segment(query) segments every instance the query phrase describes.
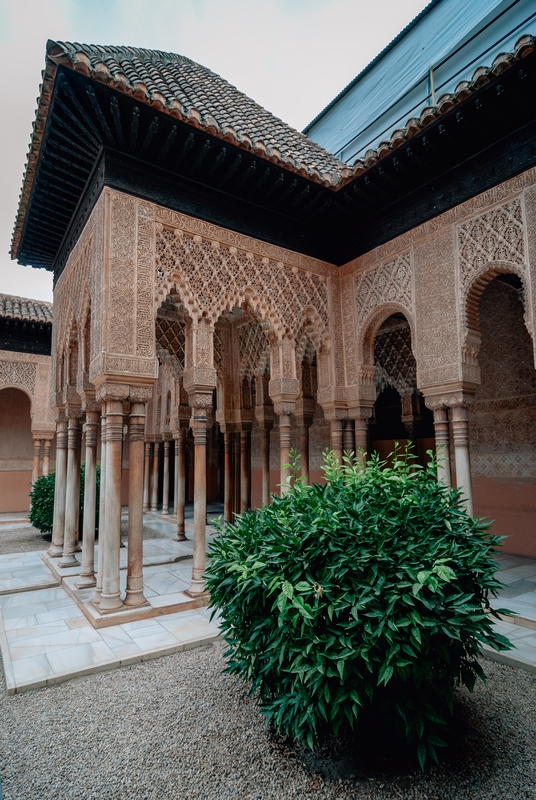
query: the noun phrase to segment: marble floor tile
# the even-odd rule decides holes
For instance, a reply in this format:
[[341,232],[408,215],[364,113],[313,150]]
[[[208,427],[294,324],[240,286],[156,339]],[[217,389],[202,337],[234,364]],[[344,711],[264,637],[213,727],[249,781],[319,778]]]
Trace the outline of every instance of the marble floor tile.
[[35,655],[35,656],[18,660],[13,663],[13,668],[15,679],[18,684],[22,684],[47,678],[53,676],[53,670],[45,654]]
[[131,656],[140,655],[144,651],[134,643],[130,644],[127,644],[116,647],[111,647],[115,657],[119,659],[123,659]]
[[518,578],[505,587],[507,588],[501,590],[499,594],[499,598],[511,598],[524,595],[527,593],[536,591],[536,587],[533,581],[525,579],[520,579]]
[[127,644],[132,644],[133,640],[127,631],[125,631],[119,626],[111,626],[108,628],[100,629],[99,632],[102,639],[106,644],[112,648]]
[[151,633],[148,635],[136,638],[135,643],[143,652],[173,645],[177,645],[180,641],[168,631],[162,629],[157,633]]
[[158,622],[154,619],[145,619],[121,624],[119,627],[124,631],[126,631],[134,639],[141,629],[152,628],[156,631],[159,627]]
[[93,643],[83,644],[72,648],[68,648],[47,653],[47,657],[54,673],[57,674],[75,670],[83,669],[117,660],[113,652],[103,641],[98,641]]
[[197,618],[192,618],[182,621],[178,621],[175,626],[168,627],[168,630],[178,639],[183,642],[218,632],[218,626],[201,617],[198,614]]
[[47,625],[40,624],[8,630],[6,630],[6,638],[10,644],[16,641],[20,642],[27,639],[32,639],[39,635],[53,635],[66,632],[70,629],[64,620],[59,622],[51,623]]
[[83,612],[71,600],[71,607],[63,607],[37,614],[36,615],[38,623],[45,623],[60,620],[70,619],[78,617],[83,617]]
[[4,627],[6,631],[15,629],[19,628],[30,627],[36,624],[36,619],[35,615],[31,615],[27,616],[16,616],[9,619],[3,619]]
[[[191,598],[187,597],[182,591],[180,592],[160,595],[150,598],[150,605],[154,608],[160,608],[164,606],[190,602]],[[188,584],[184,583],[182,585],[184,589],[188,588]]]

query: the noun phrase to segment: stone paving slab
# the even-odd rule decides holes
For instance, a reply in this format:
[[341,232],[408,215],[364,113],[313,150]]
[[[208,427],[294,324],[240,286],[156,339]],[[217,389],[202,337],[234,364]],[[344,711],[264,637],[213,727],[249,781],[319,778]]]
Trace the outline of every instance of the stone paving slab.
[[0,645],[8,694],[13,694],[62,682],[74,677],[117,668],[210,643],[219,636],[219,623],[210,621],[210,612],[205,608],[171,613],[161,617],[118,624],[99,630],[95,629],[65,590],[60,587],[0,597]]
[[485,656],[497,662],[518,668],[531,673],[536,674],[536,630],[522,625],[502,620],[494,623],[498,632],[505,636],[515,645],[515,649],[508,651],[498,652],[487,646],[482,646],[482,651]]
[[52,575],[50,571],[43,563],[40,552],[28,552],[15,554],[0,555],[0,596],[14,593],[27,591],[33,588],[47,588],[58,586],[60,582],[58,578]]

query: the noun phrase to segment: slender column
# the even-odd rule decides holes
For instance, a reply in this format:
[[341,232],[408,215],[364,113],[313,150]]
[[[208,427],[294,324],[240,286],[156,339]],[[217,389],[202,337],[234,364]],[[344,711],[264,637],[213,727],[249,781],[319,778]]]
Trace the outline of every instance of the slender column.
[[175,442],[176,453],[177,475],[176,511],[177,525],[176,535],[174,541],[183,541],[187,539],[185,532],[185,512],[186,490],[186,465],[185,450],[186,430],[183,428],[179,428]]
[[80,497],[79,486],[79,446],[80,442],[79,421],[75,410],[71,409],[68,419],[67,442],[67,480],[65,502],[65,530],[62,556],[59,562],[59,567],[71,567],[79,564],[75,556],[77,544],[77,526]]
[[451,483],[450,454],[448,411],[443,407],[433,409],[437,464],[437,473],[438,481],[450,487]]
[[247,510],[248,506],[248,447],[249,431],[242,429],[240,432],[240,512]]
[[349,453],[354,454],[354,446],[355,442],[354,429],[354,424],[352,419],[344,419],[343,440],[343,449],[345,453]]
[[193,408],[194,461],[194,537],[192,582],[186,593],[191,596],[197,596],[205,592],[205,582],[203,578],[205,569],[206,547],[206,511],[207,507],[206,492],[206,473],[207,413],[205,408]]
[[159,442],[155,441],[154,443],[153,460],[153,465],[151,477],[151,489],[150,510],[155,513],[158,509],[158,495],[159,473]]
[[41,444],[42,440],[36,438],[33,440],[34,446],[33,462],[32,479],[32,484],[35,484],[39,477],[40,456],[41,452]]
[[173,447],[174,457],[174,476],[173,499],[173,516],[176,520],[177,516],[178,490],[179,455],[178,450],[177,439],[176,435],[174,435],[175,443]]
[[232,485],[231,458],[232,436],[231,432],[226,430],[223,435],[224,437],[224,519],[227,523],[232,521]]
[[52,542],[48,552],[49,556],[53,558],[57,558],[61,557],[63,550],[65,519],[66,479],[67,469],[67,420],[63,418],[57,421],[56,426],[56,458],[54,500],[53,525]]
[[355,422],[355,427],[354,431],[356,459],[363,463],[366,459],[367,447],[367,418],[356,417]]
[[128,522],[128,559],[126,597],[124,602],[125,606],[135,606],[146,605],[147,601],[144,595],[143,578],[143,514],[144,452],[145,402],[131,402],[129,434],[129,489]]
[[100,603],[102,588],[104,548],[103,543],[104,538],[106,503],[106,417],[104,412],[101,417],[101,463],[100,482],[99,505],[99,534],[98,557],[95,594],[91,600],[96,606]]
[[122,460],[123,418],[123,405],[121,400],[113,399],[107,399],[105,403],[106,423],[106,471],[105,502],[105,520],[104,529],[100,538],[99,549],[103,548],[102,589],[99,607],[101,611],[112,611],[122,606],[120,594],[120,540],[121,518],[121,482]]
[[96,506],[96,460],[97,434],[99,423],[99,415],[97,411],[86,410],[85,457],[84,500],[83,529],[82,562],[80,577],[76,584],[77,588],[86,588],[96,586],[96,581],[94,571],[95,530]]
[[342,421],[339,419],[330,419],[330,428],[331,448],[333,451],[336,458],[342,463],[343,442],[342,425]]
[[50,462],[51,440],[45,439],[44,442],[43,467],[43,476],[49,476]]
[[280,489],[281,495],[285,493],[289,490],[288,478],[291,474],[289,463],[291,442],[291,432],[290,415],[284,413],[279,415],[280,443],[280,465],[281,485]]
[[238,514],[240,507],[240,433],[236,431],[233,435],[234,454],[233,485],[233,508],[234,514]]
[[300,456],[301,476],[305,478],[305,482],[309,485],[309,429],[310,423],[307,419],[303,419],[300,430]]
[[76,469],[75,473],[76,477],[76,487],[75,492],[77,500],[75,507],[75,552],[81,552],[82,549],[79,542],[80,516],[80,482],[81,460],[82,446],[80,426],[79,427],[78,432],[76,454]]
[[469,451],[468,426],[468,413],[466,405],[453,406],[451,413],[451,421],[453,429],[453,435],[455,455],[456,476],[457,484],[462,491],[467,512],[472,516],[473,514],[472,490]]
[[169,515],[169,456],[170,444],[169,440],[165,440],[163,444],[164,450],[163,477],[163,490],[162,515]]
[[149,501],[150,479],[151,457],[151,442],[145,442],[145,454],[144,477],[143,500],[143,510],[145,511],[149,510]]
[[262,505],[268,505],[270,501],[270,427],[266,426],[263,428],[262,443]]

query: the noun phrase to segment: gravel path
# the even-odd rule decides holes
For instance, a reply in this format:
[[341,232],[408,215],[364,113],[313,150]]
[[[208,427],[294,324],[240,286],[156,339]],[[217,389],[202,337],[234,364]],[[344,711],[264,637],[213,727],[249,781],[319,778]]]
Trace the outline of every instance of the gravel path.
[[77,679],[59,686],[14,696],[0,695],[0,773],[5,800],[234,800],[280,800],[284,798],[387,800],[533,800],[536,796],[536,676],[486,661],[487,686],[479,685],[473,696],[461,690],[458,705],[460,732],[457,745],[438,767],[433,767],[424,775],[410,767],[388,772],[386,763],[317,762],[315,768],[331,772],[331,781],[304,766],[302,756],[271,735],[239,681],[221,673],[223,645],[219,644],[145,662],[130,668]]

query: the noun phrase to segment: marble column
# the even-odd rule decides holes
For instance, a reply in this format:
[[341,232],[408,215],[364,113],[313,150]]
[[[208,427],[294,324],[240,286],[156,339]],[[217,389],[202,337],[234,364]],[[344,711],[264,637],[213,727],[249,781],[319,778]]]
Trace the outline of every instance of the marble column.
[[234,514],[238,514],[240,509],[240,432],[234,432],[233,436],[233,510]]
[[232,509],[233,505],[232,500],[232,455],[231,451],[232,445],[232,433],[226,429],[223,434],[224,440],[224,519],[227,523],[232,521]]
[[249,430],[243,428],[240,432],[240,513],[248,509],[248,454]]
[[48,477],[50,468],[50,461],[51,441],[49,438],[44,440],[43,463],[43,475]]
[[103,548],[102,587],[99,608],[101,612],[113,611],[123,606],[120,595],[120,552],[121,502],[122,447],[123,435],[123,404],[121,400],[113,399],[105,399],[104,404],[106,419],[106,463],[105,512],[104,529],[99,541],[99,549]]
[[31,483],[35,484],[39,477],[39,472],[41,449],[41,444],[42,440],[34,437],[33,442],[34,447],[33,452],[33,465]]
[[290,458],[291,438],[291,422],[289,414],[281,413],[279,417],[280,447],[280,475],[281,485],[280,489],[281,495],[285,493],[290,489],[288,479],[291,475],[291,471],[289,463]]
[[355,453],[355,446],[354,423],[353,419],[344,419],[343,438],[343,451],[346,453],[350,453],[352,458]]
[[187,539],[185,532],[185,513],[186,491],[186,454],[185,449],[186,429],[180,427],[177,432],[175,441],[177,470],[176,493],[176,516],[177,524],[175,541],[183,541]]
[[78,520],[80,496],[79,488],[80,484],[79,454],[80,440],[79,415],[81,413],[78,408],[70,408],[68,412],[67,449],[67,474],[65,504],[65,528],[62,557],[58,563],[60,567],[66,567],[77,566],[79,563],[76,558],[75,554],[77,546],[78,536],[77,526]]
[[145,402],[131,402],[129,433],[129,490],[128,513],[128,558],[126,595],[124,603],[127,606],[135,606],[148,605],[144,594],[143,579],[143,510],[144,458]]
[[472,517],[473,513],[472,489],[469,450],[468,410],[466,405],[463,404],[452,407],[451,412],[451,422],[453,430],[453,435],[457,486],[461,489],[464,499],[464,503],[467,511]]
[[354,431],[356,459],[362,463],[364,463],[366,459],[367,449],[367,435],[368,431],[367,424],[367,417],[355,417],[354,423],[355,423]]
[[159,441],[154,441],[153,464],[151,478],[151,489],[150,510],[154,512],[158,511],[158,497],[159,475]]
[[450,487],[451,485],[450,449],[448,411],[445,407],[433,408],[437,464],[437,473],[438,481]]
[[342,419],[330,419],[330,437],[331,449],[338,460],[342,464],[343,445]]
[[144,450],[145,454],[144,469],[143,503],[143,510],[145,511],[149,510],[150,475],[151,461],[151,442],[145,442]]
[[67,420],[62,417],[56,422],[56,457],[54,501],[52,543],[47,552],[51,558],[60,558],[62,554],[64,537],[65,519],[66,480],[67,472]]
[[170,442],[166,439],[163,444],[164,455],[163,462],[163,488],[162,515],[169,515],[169,491],[170,479],[169,464]]
[[83,535],[81,569],[80,576],[76,583],[77,588],[88,588],[96,585],[94,563],[95,541],[96,499],[96,461],[97,435],[99,424],[99,413],[94,410],[87,410],[85,428],[85,467],[84,490]]
[[300,426],[300,460],[301,476],[306,479],[305,481],[308,485],[310,481],[309,448],[309,429],[312,423],[312,419],[304,416],[298,419]]
[[186,594],[193,597],[201,595],[206,591],[203,577],[205,570],[206,548],[207,478],[206,460],[207,438],[207,408],[201,407],[193,409],[192,423],[194,442],[194,535],[192,581]]
[[106,420],[105,413],[101,414],[101,460],[99,506],[99,539],[97,565],[96,584],[96,589],[95,594],[92,599],[92,603],[96,605],[100,603],[102,588],[103,564],[104,548],[102,545],[104,534],[106,503]]
[[270,430],[271,426],[265,425],[262,430],[262,504],[267,506],[270,502]]

